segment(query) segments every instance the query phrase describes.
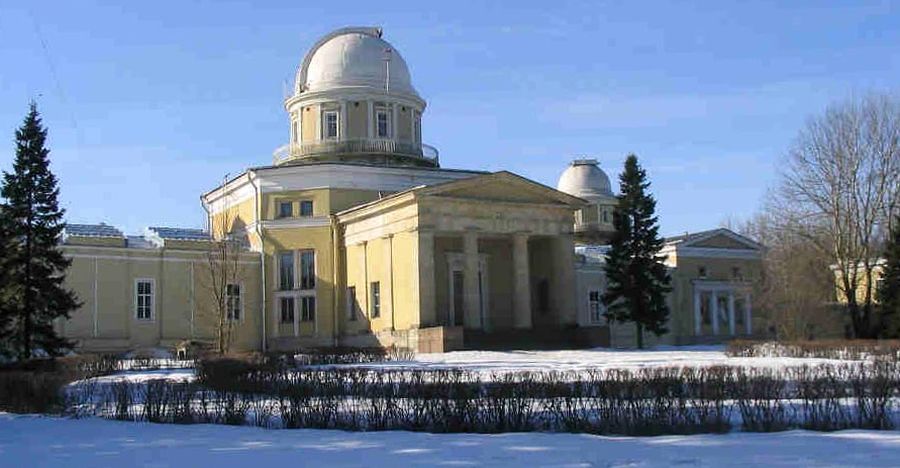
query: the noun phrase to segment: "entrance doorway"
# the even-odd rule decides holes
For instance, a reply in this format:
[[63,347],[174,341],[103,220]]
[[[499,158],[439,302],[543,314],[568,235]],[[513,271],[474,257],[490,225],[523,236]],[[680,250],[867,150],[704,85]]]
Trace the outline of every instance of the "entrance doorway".
[[[452,326],[466,326],[465,319],[467,313],[465,304],[466,300],[464,258],[462,254],[448,254],[450,307],[446,323]],[[478,309],[475,313],[477,327],[483,330],[487,330],[486,319],[489,293],[487,281],[488,276],[487,269],[487,260],[485,255],[479,255],[479,265],[477,282],[478,292]]]

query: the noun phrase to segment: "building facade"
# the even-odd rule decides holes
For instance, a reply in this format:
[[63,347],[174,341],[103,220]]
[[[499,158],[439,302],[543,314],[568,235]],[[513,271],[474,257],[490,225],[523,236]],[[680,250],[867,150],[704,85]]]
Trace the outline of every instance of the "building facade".
[[[214,239],[227,239],[242,247],[236,262],[241,273],[225,285],[236,350],[295,350],[302,347],[396,345],[432,352],[494,345],[527,346],[546,341],[549,345],[628,345],[628,327],[605,324],[599,299],[604,287],[602,247],[612,234],[612,211],[616,202],[608,178],[594,160],[577,160],[562,174],[557,190],[505,171],[489,172],[441,168],[437,149],[422,143],[422,118],[427,105],[413,86],[407,64],[376,28],[345,28],[326,35],[309,49],[298,70],[292,95],[284,101],[289,123],[288,144],[276,149],[272,165],[252,168],[200,196],[208,216],[206,230],[150,228],[141,236],[126,236],[109,226],[71,225],[62,247],[74,261],[67,280],[85,304],[60,329],[86,349],[107,350],[166,347],[183,340],[209,341],[215,336],[214,301],[209,287],[215,266],[210,257]],[[761,318],[754,316],[745,279],[757,273],[761,246],[723,229],[670,240],[665,251],[673,277],[671,332],[660,341],[668,343],[702,342],[755,333]]]

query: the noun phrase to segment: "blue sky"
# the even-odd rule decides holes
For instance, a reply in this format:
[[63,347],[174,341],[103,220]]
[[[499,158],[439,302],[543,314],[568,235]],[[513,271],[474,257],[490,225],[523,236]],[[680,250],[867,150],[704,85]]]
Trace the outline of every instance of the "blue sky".
[[184,1],[122,2],[102,1],[56,2],[0,0],[0,135],[0,169],[9,170],[14,155],[13,134],[34,97],[50,130],[53,168],[61,180],[61,196],[71,222],[108,222],[135,233],[150,225],[203,226],[200,193],[215,186],[225,174],[271,163],[271,151],[287,141],[288,120],[281,104],[284,82],[291,79],[306,50],[325,32],[348,25],[378,25],[409,64],[415,85],[429,104],[423,123],[424,140],[440,149],[443,167],[512,171],[552,186],[571,158],[596,157],[614,180],[626,154],[634,151],[650,173],[664,235],[716,227],[725,219],[741,219],[753,214],[776,179],[778,163],[805,120],[835,101],[872,91],[897,92],[900,75],[900,2],[525,2],[264,2]]

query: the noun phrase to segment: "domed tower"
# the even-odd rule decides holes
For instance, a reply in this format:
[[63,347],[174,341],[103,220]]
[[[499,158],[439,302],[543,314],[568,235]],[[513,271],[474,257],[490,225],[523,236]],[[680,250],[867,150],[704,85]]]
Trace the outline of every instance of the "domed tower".
[[381,28],[353,28],[336,30],[320,39],[305,56],[297,73],[292,95],[286,99],[285,106],[290,118],[290,143],[276,150],[273,161],[277,165],[311,161],[353,161],[387,165],[439,167],[437,150],[421,142],[421,120],[426,104],[413,87],[407,65],[398,51],[383,38]]
[[558,181],[557,189],[568,194],[582,198],[590,202],[588,206],[579,210],[575,214],[574,230],[576,243],[583,244],[608,244],[614,231],[612,217],[617,200],[612,191],[609,178],[595,159],[580,159],[573,161],[567,169],[563,172]]

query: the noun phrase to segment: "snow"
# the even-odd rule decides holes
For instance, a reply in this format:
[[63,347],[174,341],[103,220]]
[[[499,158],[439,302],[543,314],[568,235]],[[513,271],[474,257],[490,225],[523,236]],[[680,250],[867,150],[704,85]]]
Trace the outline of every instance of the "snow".
[[900,432],[846,431],[830,433],[795,431],[771,434],[737,433],[722,435],[670,436],[636,438],[567,434],[524,433],[491,435],[471,434],[437,434],[398,432],[354,432],[311,430],[268,430],[259,428],[206,425],[166,425],[122,422],[97,419],[70,419],[36,416],[19,416],[0,413],[0,467],[65,467],[141,466],[165,467],[196,466],[214,466],[218,468],[257,466],[408,466],[570,466],[627,466],[631,467],[686,466],[730,467],[737,466],[795,467],[800,466],[895,466],[900,455]]
[[826,359],[770,357],[730,357],[725,354],[723,346],[684,346],[680,347],[661,347],[649,350],[626,350],[603,348],[584,350],[538,351],[459,351],[430,354],[419,354],[414,361],[405,361],[358,364],[349,366],[369,368],[431,369],[459,368],[487,373],[498,373],[522,371],[581,371],[591,369],[636,369],[652,367],[698,367],[723,365],[743,367],[776,368],[847,362]]

